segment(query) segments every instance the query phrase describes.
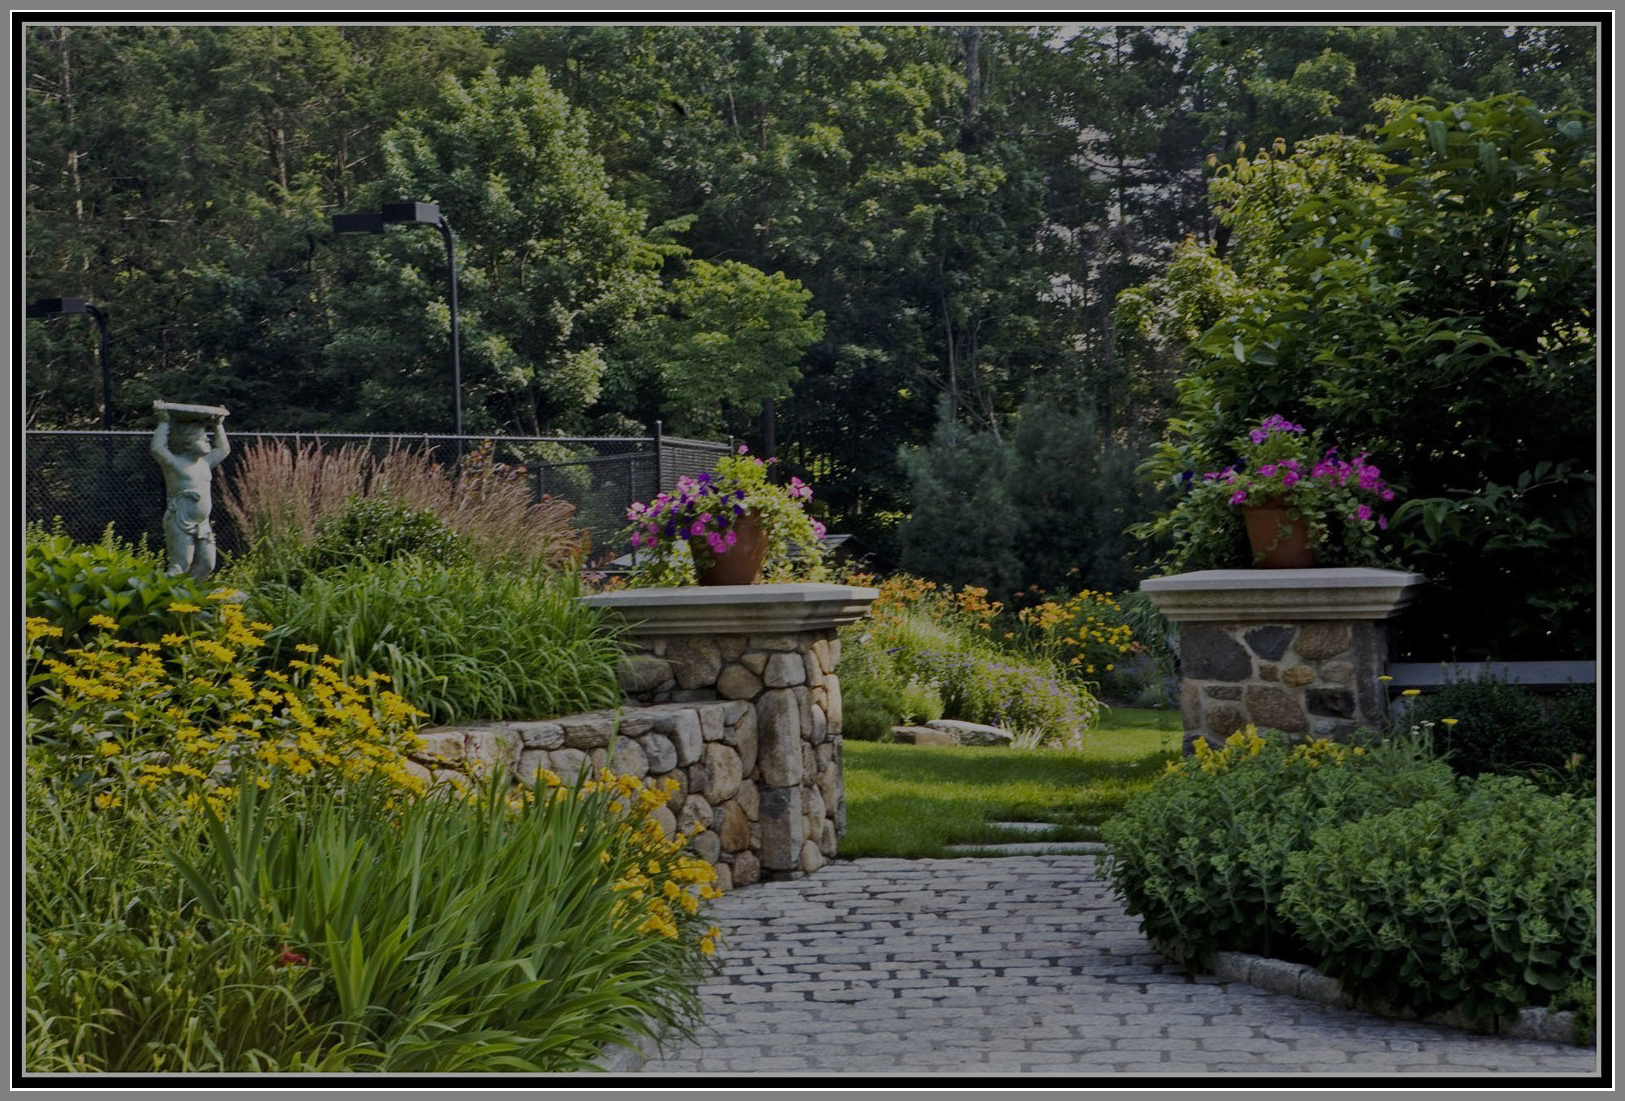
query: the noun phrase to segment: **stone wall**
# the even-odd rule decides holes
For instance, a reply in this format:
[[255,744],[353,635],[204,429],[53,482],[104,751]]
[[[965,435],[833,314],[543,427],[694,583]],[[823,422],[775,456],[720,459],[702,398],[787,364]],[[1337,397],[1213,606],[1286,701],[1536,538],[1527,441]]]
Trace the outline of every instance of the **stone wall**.
[[1188,623],[1182,626],[1179,644],[1182,677],[1181,694],[1182,719],[1188,743],[1203,735],[1215,746],[1249,723],[1295,735],[1341,739],[1360,727],[1377,727],[1386,721],[1386,697],[1371,670],[1379,670],[1386,647],[1385,631],[1381,623],[1323,621],[1279,624]]
[[570,779],[586,764],[658,783],[674,780],[677,790],[655,816],[669,832],[705,826],[692,843],[698,854],[718,868],[718,887],[725,890],[770,878],[796,878],[816,870],[835,855],[846,824],[841,752],[841,691],[835,671],[840,658],[839,624],[861,618],[876,590],[834,585],[763,586],[693,590],[640,590],[590,599],[621,613],[638,609],[628,631],[629,651],[617,670],[627,699],[621,708],[538,721],[470,724],[425,731],[420,767],[434,777],[500,767],[527,783],[543,768]]

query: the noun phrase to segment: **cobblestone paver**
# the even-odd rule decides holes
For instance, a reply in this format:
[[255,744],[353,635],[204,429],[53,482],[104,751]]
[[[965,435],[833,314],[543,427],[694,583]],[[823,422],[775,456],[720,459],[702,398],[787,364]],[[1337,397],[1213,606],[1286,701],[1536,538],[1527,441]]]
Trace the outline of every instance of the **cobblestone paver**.
[[904,1075],[1262,1074],[1595,1076],[1596,1050],[1382,1018],[1205,977],[1189,978],[1154,952],[1097,873],[1094,856],[1034,856],[984,859],[839,861],[802,880],[752,885],[715,903],[713,913],[725,936],[721,972],[702,987],[707,1021],[695,1041],[669,1045],[641,1068],[651,1074]]

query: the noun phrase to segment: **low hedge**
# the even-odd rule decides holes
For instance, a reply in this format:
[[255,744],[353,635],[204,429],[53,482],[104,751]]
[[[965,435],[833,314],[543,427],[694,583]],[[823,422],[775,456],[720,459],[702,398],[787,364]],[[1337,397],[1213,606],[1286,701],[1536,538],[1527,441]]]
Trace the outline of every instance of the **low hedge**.
[[1111,850],[1106,873],[1145,933],[1189,968],[1211,970],[1215,953],[1232,949],[1313,963],[1355,996],[1422,1013],[1457,1007],[1472,1019],[1511,1014],[1522,1007],[1571,1005],[1595,978],[1595,800],[1543,793],[1525,778],[1457,779],[1420,738],[1401,738],[1358,748],[1316,740],[1297,745],[1247,729],[1214,751],[1199,742],[1196,754],[1170,764],[1168,773],[1102,829]]
[[1307,848],[1313,829],[1402,806],[1449,791],[1453,776],[1444,764],[1428,760],[1422,744],[1407,740],[1362,749],[1319,741],[1293,746],[1281,735],[1263,736],[1250,727],[1214,751],[1198,740],[1196,754],[1171,763],[1166,774],[1104,825],[1103,835],[1110,849],[1108,875],[1147,935],[1193,968],[1211,970],[1214,952],[1232,950],[1282,956],[1306,954],[1300,936],[1279,910],[1289,855]]
[[1512,1014],[1527,1006],[1547,1004],[1596,972],[1595,800],[1543,793],[1522,777],[1485,776],[1437,798],[1314,833],[1312,846],[1289,857],[1281,910],[1318,958],[1319,970],[1336,978],[1356,997],[1410,1007],[1422,1013],[1459,1007],[1469,1019]]

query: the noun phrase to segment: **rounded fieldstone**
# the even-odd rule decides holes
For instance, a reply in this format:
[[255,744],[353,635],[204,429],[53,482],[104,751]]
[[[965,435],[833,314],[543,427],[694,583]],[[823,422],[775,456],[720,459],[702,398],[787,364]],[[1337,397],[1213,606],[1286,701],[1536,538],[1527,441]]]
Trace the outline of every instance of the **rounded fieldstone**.
[[615,744],[609,763],[611,770],[617,773],[642,778],[646,776],[650,771],[648,758],[639,744],[632,739],[619,739]]
[[1260,663],[1257,674],[1260,680],[1268,682],[1275,682],[1280,680],[1280,670],[1277,665],[1268,663]]
[[716,687],[719,696],[731,700],[752,700],[763,688],[763,680],[741,663],[733,663],[724,668],[717,680]]
[[799,654],[793,652],[773,653],[768,659],[763,675],[763,682],[766,686],[774,688],[792,687],[804,684],[806,680],[805,666]]
[[716,638],[720,653],[724,661],[737,661],[747,648],[747,641],[746,636],[738,635],[723,635]]
[[661,774],[669,772],[678,766],[678,755],[672,742],[666,736],[651,733],[644,736],[638,740],[646,756],[649,774]]
[[691,842],[696,854],[702,859],[709,863],[715,865],[720,857],[722,849],[721,842],[716,833],[708,830],[695,836]]
[[670,808],[662,804],[649,812],[649,818],[659,824],[664,836],[669,839],[675,835],[677,827],[677,819]]
[[831,736],[837,736],[842,730],[842,696],[838,678],[831,674],[824,686],[827,696],[824,706],[828,717],[828,728]]
[[1337,622],[1314,622],[1302,625],[1292,649],[1306,660],[1317,661],[1333,658],[1348,649],[1352,638],[1349,624]]
[[550,751],[551,770],[557,774],[567,783],[573,782],[580,774],[588,759],[585,751],[568,747]]
[[628,655],[621,658],[617,665],[617,678],[622,689],[630,695],[639,696],[657,689],[667,681],[673,679],[672,667],[667,661],[647,655]]
[[749,640],[750,649],[761,651],[794,651],[798,648],[796,639],[792,636],[785,635],[765,636],[752,635]]
[[807,816],[815,825],[809,830],[809,834],[815,834],[818,828],[815,823],[820,823],[826,818],[826,804],[818,786],[812,786],[804,790],[804,804]]
[[799,783],[801,779],[800,728],[799,713],[792,689],[771,689],[764,692],[756,704],[758,724],[759,753],[757,764],[764,782],[771,787],[788,787]]
[[1245,704],[1252,720],[1258,727],[1274,729],[1287,733],[1302,733],[1308,730],[1307,720],[1296,694],[1285,689],[1268,685],[1249,685],[1246,691]]
[[592,712],[560,719],[559,724],[563,732],[565,745],[574,749],[587,750],[606,746],[614,732],[615,724],[614,716],[607,712]]
[[698,795],[690,794],[684,801],[682,809],[677,818],[678,827],[684,834],[690,834],[697,826],[709,830],[713,810],[708,801]]
[[1302,687],[1313,682],[1316,675],[1313,669],[1307,666],[1300,665],[1290,667],[1281,672],[1280,679],[1282,683],[1292,687]]
[[703,793],[706,799],[714,805],[733,797],[737,792],[743,777],[740,758],[734,749],[719,742],[706,746],[705,759],[707,780]]
[[1240,685],[1214,685],[1206,688],[1205,695],[1211,700],[1237,701],[1242,698],[1242,690]]
[[828,735],[828,720],[823,708],[819,703],[814,703],[811,708],[811,729],[809,735],[809,741],[815,745],[824,743]]
[[563,729],[558,723],[549,721],[512,722],[509,727],[520,736],[523,745],[527,748],[550,750],[562,747],[564,743]]
[[725,720],[725,705],[711,705],[696,708],[700,723],[703,740],[709,742],[723,740],[727,724]]
[[809,650],[801,654],[805,675],[805,680],[809,687],[817,688],[822,686],[825,675],[815,651]]
[[1320,672],[1320,678],[1325,684],[1340,685],[1346,685],[1352,683],[1354,675],[1354,667],[1351,663],[1344,661],[1331,661],[1322,666]]
[[673,713],[671,728],[669,732],[678,755],[678,764],[686,766],[698,761],[703,750],[703,739],[699,717],[694,711],[686,709]]
[[734,885],[732,879],[732,871],[730,865],[720,863],[715,866],[716,878],[713,885],[717,891],[727,893]]
[[802,843],[799,866],[802,872],[807,873],[815,872],[824,865],[826,861],[816,842],[812,840],[807,840]]
[[756,769],[759,751],[758,726],[754,708],[740,719],[730,731],[731,742],[738,751],[744,775],[751,775]]
[[722,659],[719,645],[710,638],[683,637],[668,639],[665,657],[670,664],[680,689],[691,690],[714,685],[721,669]]
[[827,857],[835,857],[838,847],[838,839],[834,821],[826,818],[821,827],[818,842],[820,851]]
[[737,853],[732,864],[732,882],[735,887],[740,887],[759,882],[761,873],[761,866],[757,857],[747,850]]
[[738,660],[753,673],[760,676],[765,670],[769,654],[761,651],[746,651]]

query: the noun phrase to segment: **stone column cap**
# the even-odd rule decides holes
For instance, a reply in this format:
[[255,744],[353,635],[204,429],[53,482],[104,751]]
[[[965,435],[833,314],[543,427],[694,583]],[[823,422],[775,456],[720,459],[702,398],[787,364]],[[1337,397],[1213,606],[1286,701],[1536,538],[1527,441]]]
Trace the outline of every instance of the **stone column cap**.
[[584,604],[603,610],[624,623],[633,637],[734,634],[773,635],[839,627],[864,618],[879,589],[827,583],[803,582],[730,586],[689,586],[622,590],[581,598]]
[[1177,622],[1272,622],[1330,620],[1379,620],[1394,617],[1409,603],[1417,587],[1425,581],[1421,574],[1366,567],[1296,569],[1230,569],[1198,571],[1144,580],[1139,586],[1167,619]]

